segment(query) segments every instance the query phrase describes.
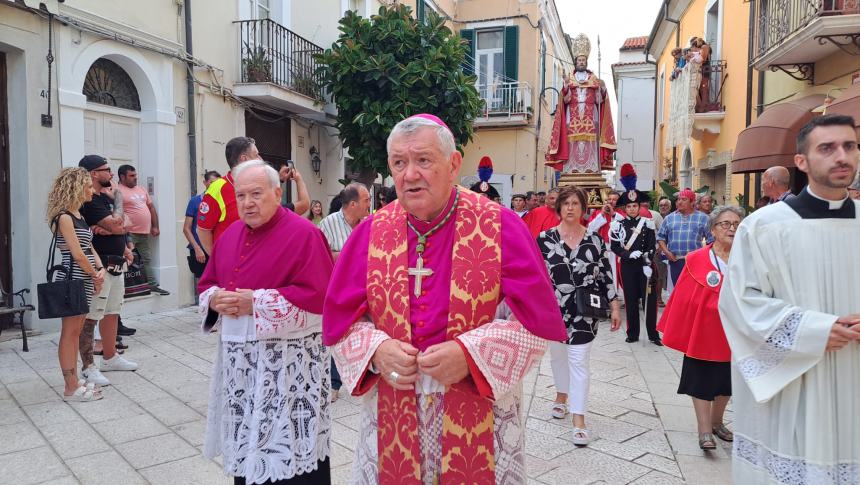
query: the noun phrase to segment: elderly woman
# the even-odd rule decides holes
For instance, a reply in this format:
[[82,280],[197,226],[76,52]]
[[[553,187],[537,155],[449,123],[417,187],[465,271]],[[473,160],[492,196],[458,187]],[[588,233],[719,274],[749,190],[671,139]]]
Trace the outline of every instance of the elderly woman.
[[548,270],[563,317],[568,337],[563,343],[550,342],[551,363],[557,394],[552,411],[553,418],[563,419],[569,411],[572,415],[574,429],[572,443],[581,446],[589,445],[590,435],[585,423],[585,417],[590,376],[589,367],[589,354],[592,343],[596,336],[598,319],[585,319],[577,307],[575,294],[578,289],[591,286],[600,290],[611,306],[611,331],[616,331],[620,326],[620,304],[616,296],[605,243],[598,233],[592,231],[582,224],[583,213],[587,205],[585,192],[579,188],[570,185],[559,192],[555,208],[561,219],[560,224],[556,227],[540,233],[537,240]]
[[663,332],[663,344],[684,353],[684,357],[678,393],[691,396],[697,418],[700,448],[704,450],[716,449],[715,435],[725,441],[733,441],[733,435],[723,423],[723,415],[731,395],[730,350],[722,325],[717,305],[735,233],[744,215],[740,208],[729,206],[716,208],[709,217],[709,228],[714,238],[713,243],[687,255],[687,263],[674,289],[657,328]]

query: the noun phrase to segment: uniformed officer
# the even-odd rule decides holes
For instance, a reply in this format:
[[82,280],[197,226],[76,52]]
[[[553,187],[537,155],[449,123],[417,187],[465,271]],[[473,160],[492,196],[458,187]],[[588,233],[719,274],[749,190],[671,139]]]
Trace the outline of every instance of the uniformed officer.
[[640,302],[644,301],[645,313],[645,323],[649,340],[656,345],[663,346],[656,328],[657,319],[656,266],[653,261],[656,251],[656,229],[652,219],[640,216],[640,204],[649,201],[648,194],[634,188],[623,193],[618,201],[617,206],[623,208],[626,215],[622,220],[612,222],[610,228],[610,248],[620,259],[620,270],[626,307],[627,327],[626,343],[639,341],[640,327]]

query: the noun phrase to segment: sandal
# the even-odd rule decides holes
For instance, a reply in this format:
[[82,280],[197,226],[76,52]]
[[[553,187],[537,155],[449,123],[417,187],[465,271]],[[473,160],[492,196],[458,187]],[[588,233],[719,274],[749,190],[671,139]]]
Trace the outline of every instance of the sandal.
[[562,419],[566,416],[568,411],[566,403],[561,403],[555,402],[552,408],[551,416],[556,419]]
[[67,395],[63,394],[63,400],[66,402],[86,402],[99,400],[104,397],[102,394],[100,389],[96,389],[94,383],[82,384],[86,381],[79,381],[79,386],[72,395]]
[[580,446],[586,446],[591,442],[589,431],[585,428],[580,428],[574,427],[573,432],[573,436],[572,441],[575,445]]
[[699,447],[703,450],[711,450],[716,449],[716,443],[711,433],[699,433]]
[[720,438],[722,440],[728,442],[733,442],[733,433],[722,423],[713,426],[713,434]]

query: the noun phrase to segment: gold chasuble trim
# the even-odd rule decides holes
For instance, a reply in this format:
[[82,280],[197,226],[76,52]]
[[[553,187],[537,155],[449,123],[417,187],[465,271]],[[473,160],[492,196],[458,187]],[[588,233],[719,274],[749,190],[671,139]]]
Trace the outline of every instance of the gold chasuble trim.
[[[462,187],[457,187],[459,198],[455,217],[456,237],[452,254],[452,275],[448,324],[446,341],[492,321],[499,300],[501,276],[501,209],[499,205]],[[495,484],[493,408],[491,400],[480,397],[472,380],[468,378],[449,388],[443,397],[442,468],[441,484]],[[371,316],[377,328],[398,340],[410,342],[407,227],[406,213],[396,200],[376,213],[372,221],[368,260],[368,284],[367,295]],[[422,453],[419,440],[416,393],[412,391],[397,391],[381,378],[378,385],[378,424],[379,484],[407,485],[420,484]]]

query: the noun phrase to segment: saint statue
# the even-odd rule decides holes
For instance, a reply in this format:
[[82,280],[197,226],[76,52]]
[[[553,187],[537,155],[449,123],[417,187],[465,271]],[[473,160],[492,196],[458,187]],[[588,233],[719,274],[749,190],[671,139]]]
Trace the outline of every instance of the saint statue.
[[612,155],[616,150],[616,143],[610,105],[606,102],[607,94],[605,83],[586,67],[590,51],[590,43],[586,34],[581,34],[571,43],[575,62],[575,72],[570,76],[564,75],[564,85],[561,91],[555,115],[550,143],[546,155],[547,164],[556,170],[566,173],[599,173],[601,169],[613,169]]

